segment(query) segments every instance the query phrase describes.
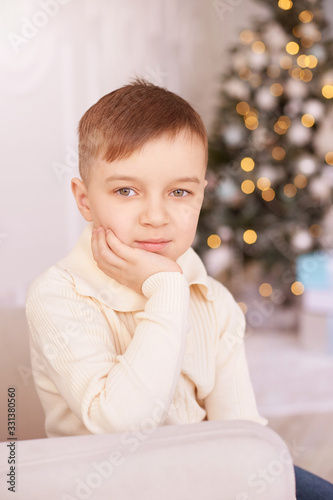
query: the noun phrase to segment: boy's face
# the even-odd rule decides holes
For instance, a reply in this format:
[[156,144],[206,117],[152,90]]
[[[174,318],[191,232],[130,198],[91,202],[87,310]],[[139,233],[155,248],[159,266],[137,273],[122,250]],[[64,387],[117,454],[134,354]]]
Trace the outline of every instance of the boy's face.
[[[130,157],[109,163],[100,159],[96,162],[91,173],[91,178],[88,188],[78,179],[72,179],[72,187],[79,209],[85,220],[94,222],[94,227],[103,226],[104,230],[110,228],[122,242],[134,248],[142,248],[148,251],[155,252],[174,260],[181,256],[191,245],[194,239],[206,184],[205,175],[206,171],[205,150],[203,143],[198,137],[187,138],[182,134],[171,140],[165,136],[149,141],[140,152],[134,152]],[[143,243],[151,240],[165,240],[161,245]]]

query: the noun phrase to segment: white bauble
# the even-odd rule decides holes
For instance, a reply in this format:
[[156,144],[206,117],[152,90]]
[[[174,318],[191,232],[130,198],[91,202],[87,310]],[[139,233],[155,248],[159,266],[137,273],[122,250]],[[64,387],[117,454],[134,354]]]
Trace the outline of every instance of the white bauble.
[[319,63],[321,63],[325,61],[326,59],[326,53],[325,49],[322,45],[316,44],[311,48],[311,54],[315,56],[318,60]]
[[290,117],[294,117],[298,115],[301,111],[303,107],[303,102],[301,99],[293,98],[284,106],[284,113]]
[[321,119],[324,114],[325,110],[325,107],[323,103],[316,99],[310,99],[304,103],[303,110],[304,113],[307,113],[312,115],[316,121]]
[[333,188],[333,166],[329,165],[324,165],[321,170],[322,174],[322,177],[327,185]]
[[261,177],[265,177],[269,179],[270,180],[273,185],[278,179],[283,177],[283,170],[277,167],[273,167],[272,165],[263,165],[260,169],[258,173],[257,178]]
[[330,71],[324,72],[326,73],[322,76],[321,81],[323,85],[328,84],[332,85],[333,83],[333,70],[328,70]]
[[331,110],[330,114],[326,115],[326,116],[322,121],[313,139],[313,144],[317,155],[324,158],[327,152],[332,150],[333,138],[333,111]]
[[236,125],[231,125],[223,129],[222,134],[226,143],[230,146],[235,146],[241,142],[243,140],[244,136],[244,131],[240,126]]
[[250,94],[248,86],[242,81],[238,79],[234,78],[231,79],[224,83],[223,90],[228,93],[229,96],[240,100],[246,100],[248,99]]
[[305,155],[304,153],[296,162],[296,167],[298,172],[305,175],[305,176],[309,176],[315,173],[317,168],[316,162],[314,157],[310,155]]
[[305,97],[308,93],[308,88],[307,83],[297,80],[290,78],[287,82],[285,86],[285,91],[289,98],[294,98],[301,99]]
[[298,146],[303,146],[307,143],[308,143],[312,135],[312,133],[310,129],[303,126],[301,122],[293,122],[288,132],[287,133],[287,138],[289,142]]
[[249,64],[250,68],[255,70],[260,71],[268,64],[268,56],[266,53],[258,54],[252,52],[249,56]]
[[261,87],[256,93],[255,99],[258,106],[260,108],[264,110],[271,110],[275,108],[277,104],[277,97],[273,96],[270,91],[269,88],[265,87]]
[[280,25],[274,22],[270,22],[266,24],[266,25],[263,37],[265,43],[271,50],[276,51],[280,49],[284,48],[288,41],[288,38],[285,32]]
[[221,244],[221,246],[215,249],[210,249],[206,251],[203,257],[204,263],[207,270],[208,275],[213,277],[218,275],[222,271],[230,266],[232,258],[231,249],[226,245]]
[[226,179],[219,182],[217,189],[217,193],[221,201],[229,203],[234,201],[238,196],[240,191],[231,179]]
[[320,177],[315,177],[317,178],[312,179],[309,185],[309,191],[311,195],[314,199],[322,201],[326,201],[332,196],[332,192],[331,187],[326,183],[324,178]]
[[306,251],[311,249],[313,244],[313,240],[308,231],[302,229],[297,231],[296,232],[295,234],[291,239],[292,246],[297,250],[300,251]]
[[233,230],[228,226],[219,226],[218,230],[217,231],[218,236],[220,236],[221,240],[224,242],[228,242],[232,239],[233,235]]

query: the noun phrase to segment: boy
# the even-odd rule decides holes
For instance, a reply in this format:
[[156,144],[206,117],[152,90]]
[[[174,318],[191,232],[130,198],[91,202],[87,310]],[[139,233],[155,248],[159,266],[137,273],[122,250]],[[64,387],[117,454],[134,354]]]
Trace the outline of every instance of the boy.
[[103,97],[84,114],[79,123],[79,168],[82,179],[72,178],[72,190],[79,210],[88,224],[70,254],[42,273],[30,286],[26,303],[26,312],[30,330],[31,359],[36,387],[46,415],[45,429],[49,437],[139,430],[144,421],[150,419],[157,425],[195,423],[203,420],[248,419],[266,425],[268,421],[258,414],[247,366],[243,342],[245,325],[244,316],[234,299],[222,284],[208,276],[201,260],[191,247],[194,238],[206,184],[205,176],[208,157],[207,134],[201,118],[185,100],[175,94],[141,79],[137,80]]

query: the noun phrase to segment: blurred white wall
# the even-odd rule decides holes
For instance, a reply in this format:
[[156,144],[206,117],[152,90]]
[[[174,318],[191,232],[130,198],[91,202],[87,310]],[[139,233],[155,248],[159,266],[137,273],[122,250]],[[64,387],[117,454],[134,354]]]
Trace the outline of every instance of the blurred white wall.
[[[248,0],[224,1],[230,7],[222,14],[215,6],[220,3],[206,0],[14,0],[0,0],[0,108],[1,116],[0,259],[0,307],[24,306],[28,286],[35,277],[70,251],[86,223],[78,211],[70,187],[71,178],[79,176],[77,166],[77,125],[82,114],[102,96],[123,85],[133,76],[142,76],[179,94],[186,99],[199,111],[209,131],[219,99],[220,77],[226,62],[228,46],[235,41],[241,28],[250,26],[250,16],[262,14],[264,8]],[[332,2],[326,0],[328,15],[332,17]]]

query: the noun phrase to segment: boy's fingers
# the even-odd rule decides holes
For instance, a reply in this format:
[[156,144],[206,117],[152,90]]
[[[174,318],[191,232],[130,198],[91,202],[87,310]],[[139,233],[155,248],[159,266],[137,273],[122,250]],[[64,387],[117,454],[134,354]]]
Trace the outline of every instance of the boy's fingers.
[[101,258],[108,263],[116,267],[121,264],[121,258],[114,253],[112,248],[111,250],[106,241],[105,236],[104,230],[93,232],[91,244],[94,257],[97,262]]
[[112,250],[120,257],[126,260],[130,260],[132,255],[132,249],[126,245],[121,242],[118,237],[114,234],[112,230],[108,229],[106,232],[106,240]]

